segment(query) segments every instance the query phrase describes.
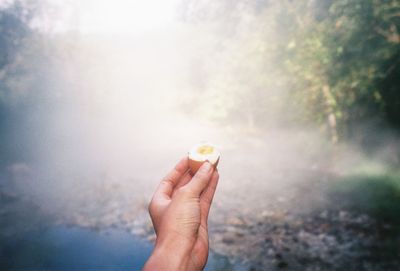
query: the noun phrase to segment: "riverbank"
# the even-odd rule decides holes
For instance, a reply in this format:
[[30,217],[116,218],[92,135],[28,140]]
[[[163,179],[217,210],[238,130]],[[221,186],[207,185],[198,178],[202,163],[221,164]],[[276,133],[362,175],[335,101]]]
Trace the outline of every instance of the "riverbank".
[[[301,184],[284,186],[279,190],[265,192],[265,198],[257,203],[255,195],[225,191],[216,197],[210,216],[210,242],[213,255],[222,255],[222,268],[209,270],[358,270],[384,271],[397,270],[400,263],[400,234],[397,213],[400,202],[398,196],[398,176],[369,178],[365,176],[350,178],[340,176],[315,174],[310,173],[306,183],[303,179]],[[3,190],[0,195],[1,206],[1,236],[3,240],[12,239],[33,228],[39,227],[47,220],[46,224],[65,225],[102,233],[111,230],[129,233],[151,244],[155,237],[147,211],[147,198],[123,196],[130,191],[126,186],[120,188],[114,187],[103,187],[105,193],[83,193],[80,201],[72,202],[68,208],[52,208],[38,205],[30,199]],[[241,269],[235,269],[238,265]]]

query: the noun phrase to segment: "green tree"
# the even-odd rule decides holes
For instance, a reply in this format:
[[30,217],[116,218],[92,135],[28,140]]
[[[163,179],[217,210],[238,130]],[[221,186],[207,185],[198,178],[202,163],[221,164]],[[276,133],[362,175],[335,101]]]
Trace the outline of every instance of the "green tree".
[[[313,1],[308,0],[256,1],[203,1],[190,2],[185,6],[189,14],[184,18],[194,18],[191,22],[195,24],[212,25],[217,43],[222,49],[214,53],[208,65],[215,71],[209,74],[208,83],[204,85],[204,93],[215,93],[211,97],[220,96],[219,109],[223,108],[225,119],[242,119],[258,127],[263,127],[271,117],[281,121],[285,120],[301,124],[314,123],[327,133],[333,142],[337,142],[340,138],[351,136],[354,124],[377,119],[400,127],[400,56],[399,30],[400,26],[400,2],[396,0],[335,0]],[[228,96],[231,102],[223,104]]]
[[344,136],[349,134],[351,126],[357,122],[361,122],[378,115],[398,125],[399,117],[397,109],[399,105],[399,88],[394,79],[400,76],[399,71],[399,34],[397,30],[400,26],[399,16],[400,6],[399,1],[352,0],[354,1],[336,0],[326,7],[326,17],[318,18],[309,9],[293,8],[289,17],[299,18],[299,22],[293,22],[295,34],[291,35],[292,39],[287,47],[286,68],[294,77],[293,89],[298,96],[302,97],[308,115],[314,116],[314,120],[320,123],[327,122],[331,130],[332,139],[336,140],[337,134]]

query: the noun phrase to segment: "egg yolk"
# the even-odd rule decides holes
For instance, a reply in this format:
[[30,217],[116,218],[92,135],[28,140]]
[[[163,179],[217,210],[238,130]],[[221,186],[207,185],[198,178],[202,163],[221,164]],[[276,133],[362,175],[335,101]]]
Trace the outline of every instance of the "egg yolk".
[[209,146],[202,146],[198,148],[197,151],[200,154],[204,155],[213,153],[214,149],[213,147]]

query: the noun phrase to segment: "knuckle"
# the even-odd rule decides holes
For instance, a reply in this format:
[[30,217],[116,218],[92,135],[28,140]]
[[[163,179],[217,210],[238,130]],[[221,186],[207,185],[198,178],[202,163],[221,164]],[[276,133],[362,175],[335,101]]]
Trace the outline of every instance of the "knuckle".
[[169,177],[166,177],[162,179],[161,184],[162,186],[166,186],[170,184],[171,180]]

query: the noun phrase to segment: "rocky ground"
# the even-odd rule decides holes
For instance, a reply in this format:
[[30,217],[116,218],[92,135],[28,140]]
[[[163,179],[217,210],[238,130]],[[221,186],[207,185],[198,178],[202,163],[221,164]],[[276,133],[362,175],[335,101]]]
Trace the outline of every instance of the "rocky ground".
[[[287,190],[284,195],[276,195],[267,200],[269,205],[255,212],[245,208],[216,213],[217,218],[212,221],[211,247],[217,252],[249,263],[249,270],[386,270],[399,270],[400,262],[400,235],[398,223],[392,220],[386,220],[359,209],[349,204],[351,195],[332,192],[332,175],[324,181],[318,181],[310,179],[308,193],[304,193],[304,187],[295,186]],[[383,206],[378,202],[373,202],[377,205]]]
[[[252,270],[279,270],[283,269],[292,270],[398,270],[399,262],[399,239],[397,238],[396,250],[391,251],[387,243],[393,241],[384,236],[379,224],[373,219],[366,215],[353,213],[342,210],[325,210],[306,215],[293,214],[289,212],[266,212],[260,215],[258,219],[250,220],[243,218],[230,219],[226,225],[217,225],[215,230],[216,234],[212,234],[212,246],[215,251],[234,257],[238,257],[244,261],[249,262]],[[389,231],[391,225],[385,225]]]

